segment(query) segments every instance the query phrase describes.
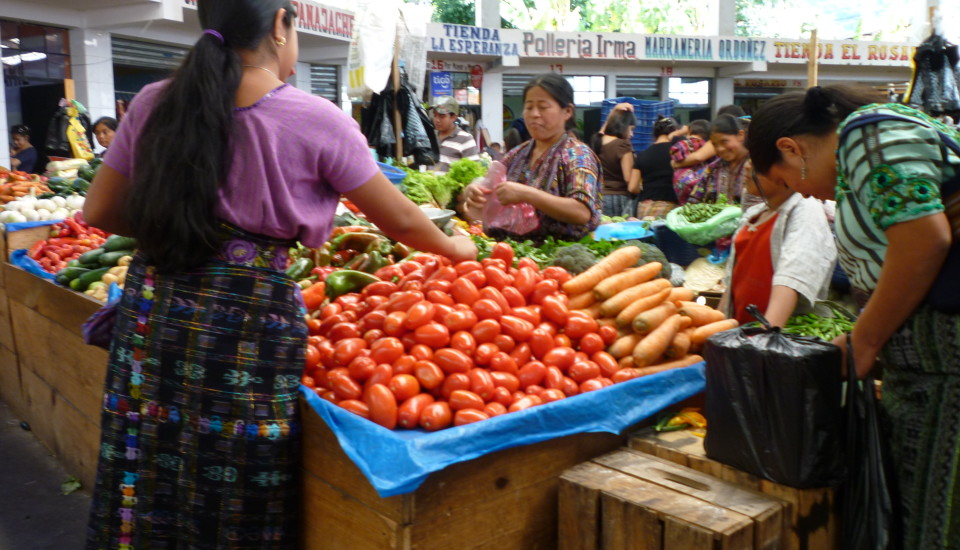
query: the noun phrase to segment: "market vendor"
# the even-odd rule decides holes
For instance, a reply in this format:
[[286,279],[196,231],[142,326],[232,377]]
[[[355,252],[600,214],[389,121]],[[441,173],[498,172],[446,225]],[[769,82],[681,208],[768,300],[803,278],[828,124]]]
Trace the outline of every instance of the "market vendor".
[[104,149],[98,156],[105,156],[114,138],[118,125],[118,121],[112,117],[105,116],[98,119],[93,126],[93,130],[97,141]]
[[[507,178],[494,191],[501,204],[528,203],[536,208],[539,224],[532,232],[522,235],[524,239],[541,240],[551,235],[558,238],[578,240],[598,226],[602,212],[601,193],[600,188],[602,180],[599,160],[589,146],[566,134],[573,122],[574,112],[573,89],[567,80],[560,75],[549,73],[534,77],[524,88],[524,120],[532,138],[506,154],[502,162],[507,168]],[[480,220],[489,192],[477,184],[470,184],[463,193],[465,215],[472,220]],[[511,236],[501,231],[495,230],[489,233],[495,238]]]
[[455,98],[447,97],[432,107],[433,120],[437,133],[437,139],[439,143],[439,161],[433,165],[432,170],[438,172],[446,173],[453,162],[462,159],[479,160],[479,149],[474,138],[460,127],[457,122],[459,117],[460,107]]
[[[867,376],[878,362],[884,364],[882,406],[890,417],[889,444],[893,456],[905,537],[892,546],[907,548],[960,548],[960,512],[954,504],[960,499],[960,424],[954,421],[960,411],[960,295],[958,288],[957,220],[949,219],[944,206],[957,203],[956,185],[960,184],[960,155],[947,144],[960,142],[960,134],[920,112],[897,104],[879,104],[885,98],[873,89],[834,85],[779,96],[768,101],[754,115],[747,142],[756,172],[776,184],[784,184],[807,196],[837,200],[836,229],[840,261],[852,284],[854,297],[863,308],[852,332],[853,361],[859,377]],[[845,334],[834,343],[845,346]]]
[[11,167],[16,170],[28,173],[37,173],[38,152],[30,142],[30,129],[25,125],[19,124],[11,127]]

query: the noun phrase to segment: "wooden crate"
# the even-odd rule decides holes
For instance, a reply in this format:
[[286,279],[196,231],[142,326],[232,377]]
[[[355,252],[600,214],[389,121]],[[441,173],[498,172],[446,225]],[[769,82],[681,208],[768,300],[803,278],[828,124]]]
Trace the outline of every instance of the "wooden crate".
[[433,474],[415,492],[382,499],[341,448],[335,436],[320,417],[304,403],[304,533],[306,549],[396,550],[473,549],[521,550],[552,549],[557,547],[557,498],[560,474],[570,467],[622,446],[626,437],[609,434],[580,434],[500,451],[449,467]]
[[748,490],[665,460],[629,449],[623,449],[594,459],[565,472],[561,478],[559,536],[560,550],[659,550],[720,549],[771,550],[781,547],[784,506],[782,501]]
[[739,487],[750,489],[785,501],[788,506],[785,514],[784,539],[783,549],[788,550],[804,550],[808,549],[831,550],[839,548],[839,527],[834,490],[830,488],[798,489],[775,483],[739,470],[706,457],[703,446],[703,439],[684,431],[658,433],[646,428],[630,438],[629,447],[676,463],[732,483]]
[[50,236],[51,226],[47,225],[13,231],[5,232],[4,243],[5,247],[3,259],[8,261],[12,252],[19,249],[28,249],[39,241],[47,239]]

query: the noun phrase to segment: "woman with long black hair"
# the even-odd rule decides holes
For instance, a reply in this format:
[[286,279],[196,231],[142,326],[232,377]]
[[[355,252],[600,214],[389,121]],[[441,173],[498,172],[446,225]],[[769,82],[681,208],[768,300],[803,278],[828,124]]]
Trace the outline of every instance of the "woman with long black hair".
[[134,99],[87,197],[83,214],[91,224],[112,232],[137,237],[140,249],[129,270],[112,340],[103,406],[100,460],[89,525],[87,548],[299,548],[300,425],[297,401],[307,334],[298,286],[284,274],[289,247],[298,241],[315,248],[327,240],[339,194],[344,194],[387,234],[417,249],[444,254],[457,261],[475,257],[476,249],[468,238],[448,238],[386,179],[373,161],[357,124],[333,104],[286,84],[298,55],[294,5],[284,0],[198,0],[198,15],[204,31],[172,79],[147,87]]

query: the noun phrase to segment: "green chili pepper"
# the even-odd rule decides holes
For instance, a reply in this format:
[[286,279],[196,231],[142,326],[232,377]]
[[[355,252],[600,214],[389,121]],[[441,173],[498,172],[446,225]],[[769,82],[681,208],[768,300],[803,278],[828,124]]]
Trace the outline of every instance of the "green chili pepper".
[[302,257],[296,260],[287,268],[286,273],[288,276],[297,281],[301,280],[309,274],[310,270],[314,267],[313,262],[310,258]]
[[325,267],[330,265],[333,257],[333,249],[331,243],[327,242],[315,253],[315,267]]
[[393,257],[395,261],[399,261],[407,257],[413,253],[413,249],[408,246],[398,242],[393,246],[393,249],[390,253]]
[[345,263],[343,267],[348,270],[354,270],[363,271],[363,266],[369,263],[370,255],[366,253],[362,253],[354,257]]
[[380,238],[380,239],[373,241],[366,247],[365,252],[369,253],[376,252],[383,256],[389,254],[393,251],[394,247],[393,243],[388,238]]
[[387,258],[375,249],[374,251],[369,252],[369,264],[363,267],[365,268],[361,270],[370,273],[374,273],[379,269],[389,264]]
[[360,271],[344,269],[336,271],[328,275],[325,280],[325,293],[329,298],[334,299],[343,294],[360,291],[366,286],[380,280],[374,275]]
[[384,239],[382,236],[374,233],[367,233],[358,232],[354,233],[346,233],[336,237],[329,242],[334,250],[341,251],[347,249],[351,249],[359,251],[364,251],[373,242]]

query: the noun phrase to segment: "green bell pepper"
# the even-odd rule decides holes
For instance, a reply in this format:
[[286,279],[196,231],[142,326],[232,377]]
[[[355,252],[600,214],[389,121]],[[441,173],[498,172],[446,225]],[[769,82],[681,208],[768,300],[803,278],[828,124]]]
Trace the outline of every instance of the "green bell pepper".
[[368,285],[381,280],[371,274],[360,271],[344,269],[333,272],[326,277],[325,284],[325,293],[330,299],[334,299],[344,294],[352,292],[358,292]]

